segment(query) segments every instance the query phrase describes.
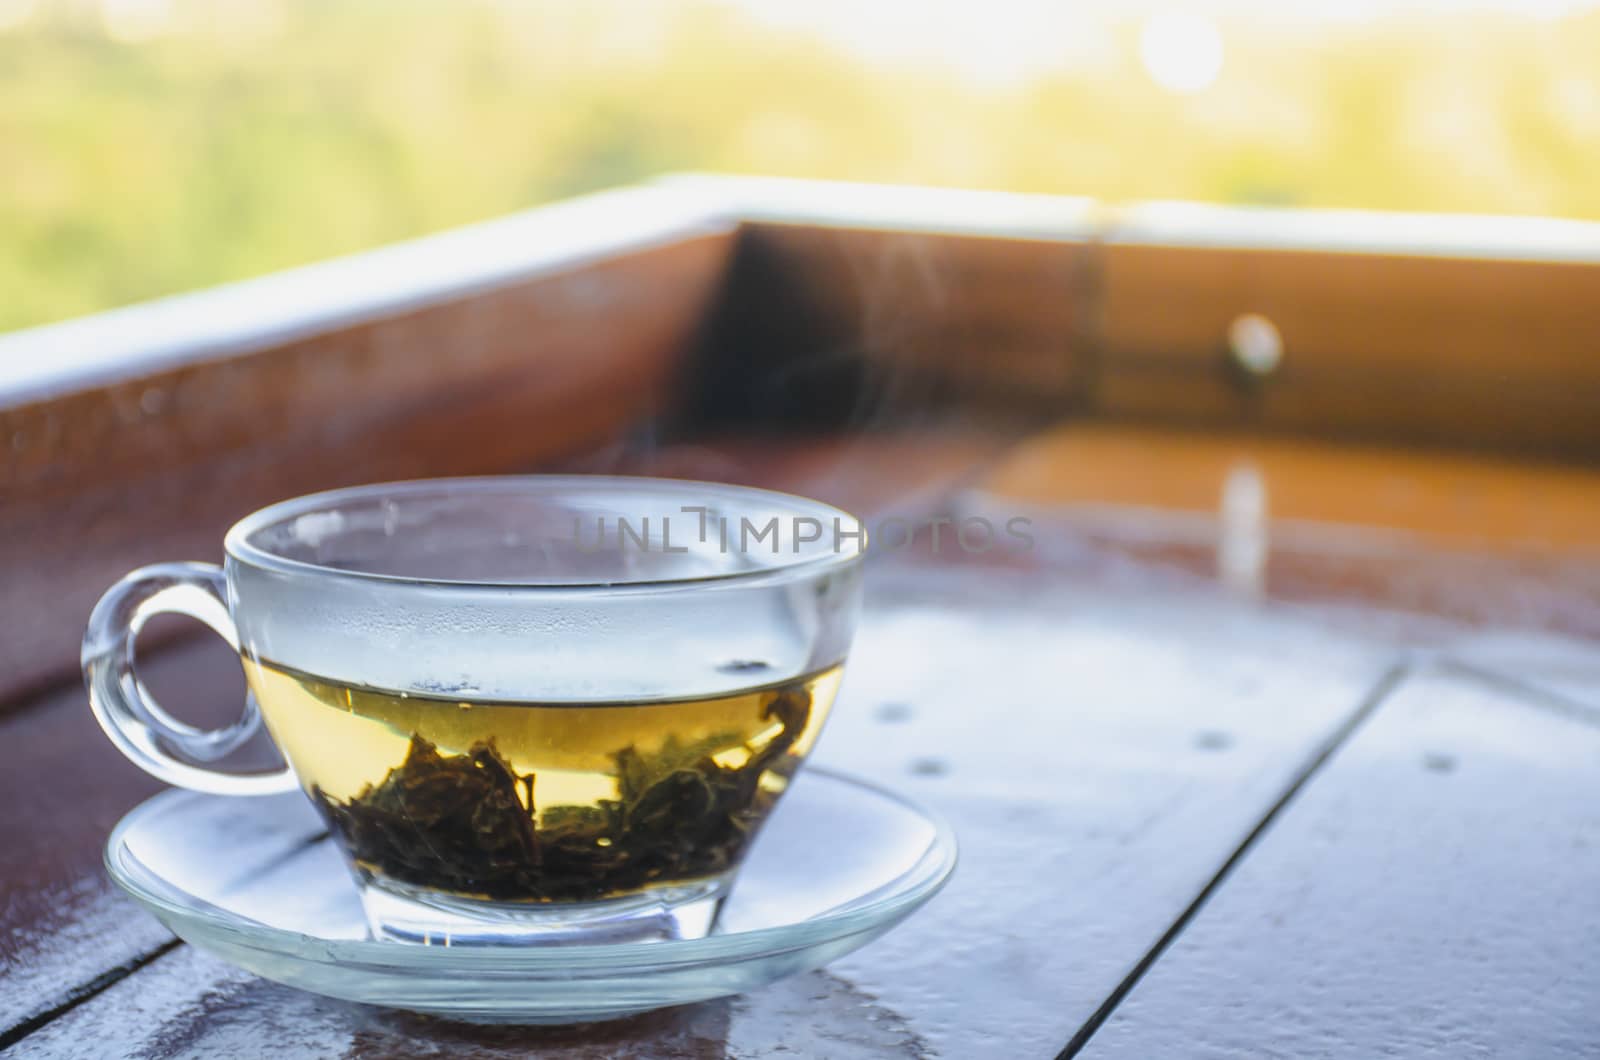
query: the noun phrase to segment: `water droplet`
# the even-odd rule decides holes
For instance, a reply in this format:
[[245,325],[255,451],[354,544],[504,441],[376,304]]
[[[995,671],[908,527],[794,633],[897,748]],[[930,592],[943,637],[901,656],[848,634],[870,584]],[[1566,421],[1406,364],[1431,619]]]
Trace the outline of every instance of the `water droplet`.
[[1205,730],[1196,734],[1193,740],[1193,744],[1197,749],[1209,751],[1220,751],[1228,749],[1233,745],[1233,738],[1230,733],[1218,730]]
[[942,759],[930,757],[914,759],[910,766],[910,771],[915,775],[927,777],[943,776],[951,770],[948,763]]
[[914,709],[910,704],[899,702],[888,702],[880,705],[875,712],[876,720],[886,723],[899,723],[911,720],[915,713]]
[[1457,763],[1456,756],[1441,752],[1429,752],[1424,754],[1422,760],[1424,768],[1432,772],[1441,773],[1450,773],[1455,770]]

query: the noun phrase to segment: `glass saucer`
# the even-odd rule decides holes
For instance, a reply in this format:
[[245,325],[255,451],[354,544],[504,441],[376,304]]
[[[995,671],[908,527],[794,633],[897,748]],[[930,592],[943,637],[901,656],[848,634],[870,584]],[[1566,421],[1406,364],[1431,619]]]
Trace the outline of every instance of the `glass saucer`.
[[955,835],[943,820],[898,795],[838,774],[810,767],[800,774],[755,843],[710,935],[695,939],[636,942],[448,946],[372,939],[350,875],[308,801],[298,794],[243,798],[173,790],[155,796],[124,816],[109,838],[105,861],[115,881],[185,941],[266,978],[328,996],[462,1019],[497,1022],[556,1023],[599,1020],[740,993],[792,974],[812,970],[873,940],[917,909],[940,889],[956,865]]

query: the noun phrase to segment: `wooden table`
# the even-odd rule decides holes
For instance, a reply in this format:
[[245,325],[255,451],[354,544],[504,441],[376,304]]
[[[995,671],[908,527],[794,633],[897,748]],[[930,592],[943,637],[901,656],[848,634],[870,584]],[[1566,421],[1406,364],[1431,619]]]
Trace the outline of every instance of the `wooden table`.
[[[93,725],[80,689],[55,666],[16,664],[0,742],[9,752],[0,780],[0,1039],[16,1056],[735,1057],[1594,1056],[1600,1044],[1600,560],[1600,475],[1583,460],[1519,450],[1513,455],[1192,423],[1075,416],[986,417],[919,396],[925,415],[765,429],[713,398],[737,373],[674,403],[698,415],[663,416],[672,373],[639,382],[634,406],[586,429],[577,410],[512,444],[484,442],[497,420],[544,394],[495,395],[498,367],[442,404],[373,393],[367,425],[324,442],[366,454],[352,472],[548,469],[653,473],[770,485],[846,505],[873,522],[1028,518],[1031,550],[932,548],[928,535],[869,558],[869,600],[840,701],[815,760],[905,790],[948,814],[962,841],[962,864],[949,888],[897,931],[829,968],[742,997],[600,1025],[556,1029],[480,1028],[318,998],[241,973],[175,940],[108,883],[98,858],[116,818],[159,786],[118,756]],[[22,546],[61,513],[125,504],[134,487],[61,458],[30,481],[14,467],[3,560],[14,573],[6,633],[28,639],[27,593],[82,594],[64,563],[78,545],[92,570],[172,557],[194,539],[170,508],[134,505],[22,560]],[[181,447],[136,486],[179,493],[232,468],[248,485],[196,503],[205,528],[261,491],[297,492],[326,473],[295,463],[300,443],[266,428],[229,450]],[[235,660],[214,640],[173,637],[143,668],[155,692],[186,718],[227,717],[243,692]],[[481,428],[466,447],[420,428],[384,449],[362,436],[440,408]],[[638,329],[613,317],[612,359],[686,342],[681,320],[628,347]],[[663,250],[687,292],[714,233]],[[524,301],[558,314],[531,288]]]

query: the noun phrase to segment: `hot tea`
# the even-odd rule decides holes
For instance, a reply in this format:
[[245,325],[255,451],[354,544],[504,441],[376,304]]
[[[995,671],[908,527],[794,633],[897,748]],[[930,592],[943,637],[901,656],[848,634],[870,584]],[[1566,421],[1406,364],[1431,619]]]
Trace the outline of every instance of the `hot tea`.
[[[781,683],[758,684],[717,697],[623,702],[514,702],[462,691],[400,692],[330,680],[246,656],[245,670],[270,732],[364,880],[382,885],[476,899],[530,903],[598,901],[721,876],[735,867],[823,726],[840,681],[840,666]],[[748,663],[753,682],[763,667]]]

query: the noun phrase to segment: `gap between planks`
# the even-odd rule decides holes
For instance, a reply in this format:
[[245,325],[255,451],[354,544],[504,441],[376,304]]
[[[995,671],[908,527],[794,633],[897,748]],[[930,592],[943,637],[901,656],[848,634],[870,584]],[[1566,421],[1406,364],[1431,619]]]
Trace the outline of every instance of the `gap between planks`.
[[1415,672],[1415,666],[1409,659],[1391,665],[1347,717],[1309,757],[1275,801],[1183,911],[1073,1036],[1058,1055],[1057,1060],[1072,1060],[1087,1046],[1093,1036],[1203,908],[1237,866],[1307,784],[1365,723]]
[[[0,1033],[0,1052],[7,1049],[147,966],[188,943],[184,939],[175,937],[103,972],[88,981],[73,988],[58,1002],[17,1022]],[[257,874],[271,871],[330,838],[330,833],[324,830],[302,839],[254,870]]]
[[186,944],[182,939],[174,937],[161,945],[109,969],[69,991],[63,999],[52,1006],[27,1017],[0,1033],[0,1052],[7,1050],[60,1017],[65,1015],[152,963]]

